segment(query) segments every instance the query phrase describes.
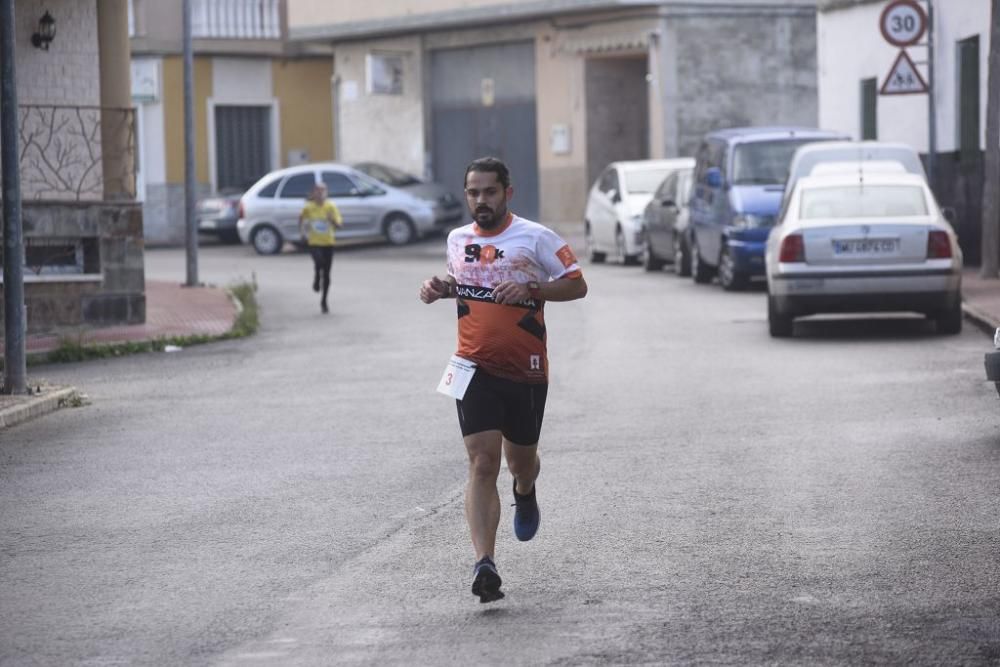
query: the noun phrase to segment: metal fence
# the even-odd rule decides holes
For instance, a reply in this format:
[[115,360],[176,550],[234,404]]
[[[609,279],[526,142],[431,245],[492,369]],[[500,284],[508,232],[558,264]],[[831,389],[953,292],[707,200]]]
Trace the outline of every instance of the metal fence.
[[134,199],[136,194],[136,146],[135,113],[133,109],[84,106],[22,105],[18,109],[21,195],[23,200],[74,200],[78,201]]

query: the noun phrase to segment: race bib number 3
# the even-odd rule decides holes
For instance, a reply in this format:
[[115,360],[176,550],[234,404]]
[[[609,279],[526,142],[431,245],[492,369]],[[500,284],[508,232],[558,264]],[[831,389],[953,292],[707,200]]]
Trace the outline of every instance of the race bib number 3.
[[452,356],[437,387],[437,391],[458,400],[462,400],[474,374],[476,367],[475,363],[457,356]]

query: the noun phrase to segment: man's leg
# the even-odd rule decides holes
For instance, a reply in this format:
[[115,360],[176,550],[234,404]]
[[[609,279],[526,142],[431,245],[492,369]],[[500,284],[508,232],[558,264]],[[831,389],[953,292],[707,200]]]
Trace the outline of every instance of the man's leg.
[[534,483],[540,472],[540,459],[537,453],[537,443],[529,446],[516,444],[504,439],[503,445],[508,467],[514,478],[516,484],[515,491],[521,495],[527,495],[532,491]]
[[485,556],[494,557],[496,536],[500,515],[500,501],[496,485],[499,472],[502,434],[497,429],[467,435],[464,439],[469,459],[469,475],[465,496],[465,506],[466,516],[477,561]]
[[321,256],[321,249],[316,246],[309,246],[310,253],[313,260],[314,268],[313,291],[318,292],[320,291],[321,264],[322,261]]
[[322,292],[321,305],[323,312],[328,312],[327,299],[331,281],[331,268],[333,256],[333,247],[324,247],[322,250],[320,271]]

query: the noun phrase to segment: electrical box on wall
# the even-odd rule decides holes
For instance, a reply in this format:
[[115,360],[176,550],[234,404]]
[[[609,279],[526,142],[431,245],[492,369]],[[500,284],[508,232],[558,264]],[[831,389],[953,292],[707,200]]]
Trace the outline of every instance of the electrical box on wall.
[[571,144],[571,130],[569,125],[565,124],[552,124],[550,131],[550,148],[553,154],[558,155],[563,155],[570,154],[572,149]]

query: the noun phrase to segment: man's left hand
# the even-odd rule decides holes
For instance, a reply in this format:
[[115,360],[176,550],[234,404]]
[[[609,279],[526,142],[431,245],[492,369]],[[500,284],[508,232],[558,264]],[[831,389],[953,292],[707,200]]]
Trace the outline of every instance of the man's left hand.
[[504,281],[495,287],[493,291],[494,301],[499,304],[516,304],[527,300],[531,297],[527,284],[518,283],[513,281]]

